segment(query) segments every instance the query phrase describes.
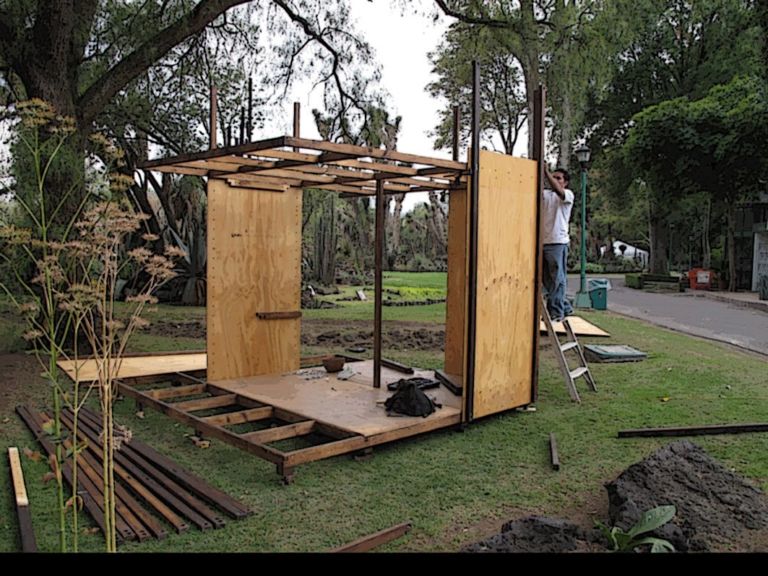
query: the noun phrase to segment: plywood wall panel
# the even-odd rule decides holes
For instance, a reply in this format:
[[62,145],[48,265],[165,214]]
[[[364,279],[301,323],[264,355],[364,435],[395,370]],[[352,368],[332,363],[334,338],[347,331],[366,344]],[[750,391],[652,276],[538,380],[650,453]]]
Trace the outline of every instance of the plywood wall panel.
[[477,315],[473,419],[530,403],[532,386],[532,364],[533,360],[536,268],[536,201],[537,165],[535,161],[484,151],[480,155],[478,243],[477,256]]
[[299,368],[300,346],[300,318],[284,319],[260,319],[255,315],[260,312],[287,312],[300,310],[301,205],[303,192],[297,189],[278,192],[233,187],[221,180],[210,180],[208,184],[208,242],[207,323],[208,379],[212,381],[291,371]]

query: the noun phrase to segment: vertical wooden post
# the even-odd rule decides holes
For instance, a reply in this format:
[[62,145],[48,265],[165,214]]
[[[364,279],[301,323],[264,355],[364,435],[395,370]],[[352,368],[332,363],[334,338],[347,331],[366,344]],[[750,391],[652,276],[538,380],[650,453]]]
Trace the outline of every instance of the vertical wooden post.
[[251,142],[253,135],[253,82],[252,78],[249,78],[248,87],[248,112],[247,135],[248,141]]
[[217,147],[217,88],[212,85],[210,91],[210,149],[216,149]]
[[480,71],[478,62],[473,60],[473,93],[472,116],[471,173],[470,193],[468,197],[469,221],[468,272],[469,276],[467,290],[467,351],[464,387],[466,396],[465,405],[465,422],[470,422],[473,418],[475,362],[476,347],[477,277],[478,215],[480,136]]
[[534,300],[533,304],[535,312],[534,317],[534,341],[533,346],[531,402],[536,402],[538,395],[539,326],[540,319],[542,315],[542,306],[541,291],[543,255],[542,234],[542,222],[541,203],[544,181],[544,149],[545,127],[545,103],[546,91],[543,86],[538,86],[534,96],[534,108],[533,159],[537,161],[536,214],[537,212],[536,236],[535,273]]
[[238,144],[243,144],[245,141],[245,111],[244,107],[241,107],[240,114],[239,138]]
[[[293,102],[293,137],[300,138],[300,102]],[[295,153],[299,151],[298,148],[294,148]]]
[[376,185],[375,258],[375,296],[374,301],[375,305],[374,314],[374,360],[373,375],[375,388],[381,388],[381,356],[382,334],[382,299],[383,277],[382,273],[384,252],[385,228],[384,179],[378,179]]
[[453,106],[453,135],[452,145],[453,149],[452,154],[452,158],[455,162],[459,160],[460,132],[460,121],[461,117],[460,113],[460,109],[458,105]]
[[293,136],[299,139],[300,135],[300,102],[293,102]]

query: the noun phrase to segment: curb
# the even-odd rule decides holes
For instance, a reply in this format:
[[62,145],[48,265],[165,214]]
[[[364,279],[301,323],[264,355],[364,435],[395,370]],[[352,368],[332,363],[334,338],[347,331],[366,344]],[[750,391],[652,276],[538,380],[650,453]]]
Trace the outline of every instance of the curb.
[[768,314],[768,301],[758,301],[743,300],[720,295],[716,293],[709,292],[687,291],[685,295],[690,295],[696,297],[703,297],[727,303],[735,306],[754,309]]

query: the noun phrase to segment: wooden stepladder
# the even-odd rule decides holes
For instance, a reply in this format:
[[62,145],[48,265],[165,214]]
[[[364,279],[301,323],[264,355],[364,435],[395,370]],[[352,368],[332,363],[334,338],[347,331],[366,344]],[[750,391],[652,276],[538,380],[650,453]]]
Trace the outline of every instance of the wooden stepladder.
[[[575,380],[580,377],[584,377],[592,391],[597,391],[596,385],[588,366],[582,349],[574,332],[566,317],[562,323],[566,333],[566,338],[564,342],[560,341],[555,330],[545,302],[543,296],[540,303],[542,312],[541,313],[559,365],[564,377],[569,395],[574,402],[580,402],[580,397],[575,385]],[[576,351],[578,367],[570,371],[565,353],[569,351]]]

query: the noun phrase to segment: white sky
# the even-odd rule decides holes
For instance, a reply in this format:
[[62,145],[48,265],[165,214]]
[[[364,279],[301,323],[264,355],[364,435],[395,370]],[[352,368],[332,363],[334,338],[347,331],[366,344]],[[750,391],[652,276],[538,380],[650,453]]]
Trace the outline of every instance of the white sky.
[[[430,18],[413,14],[402,16],[398,10],[388,2],[371,2],[360,0],[351,0],[350,5],[356,31],[370,44],[374,51],[374,57],[381,66],[381,84],[390,96],[387,109],[396,116],[403,116],[397,146],[399,151],[441,158],[451,158],[451,150],[433,150],[432,140],[427,134],[439,123],[438,112],[445,105],[444,101],[433,99],[426,90],[427,84],[435,78],[430,72],[431,68],[427,53],[435,49],[451,20],[442,16],[436,23]],[[291,99],[287,99],[280,118],[264,127],[264,137],[274,134],[289,134],[292,130],[292,101],[298,101],[301,106],[301,136],[311,138],[320,139],[311,115],[312,108],[322,108],[321,88],[316,88],[312,93],[307,94],[308,85],[297,85],[294,89]],[[417,203],[427,201],[427,193],[415,193],[406,195],[404,210],[408,211]]]

